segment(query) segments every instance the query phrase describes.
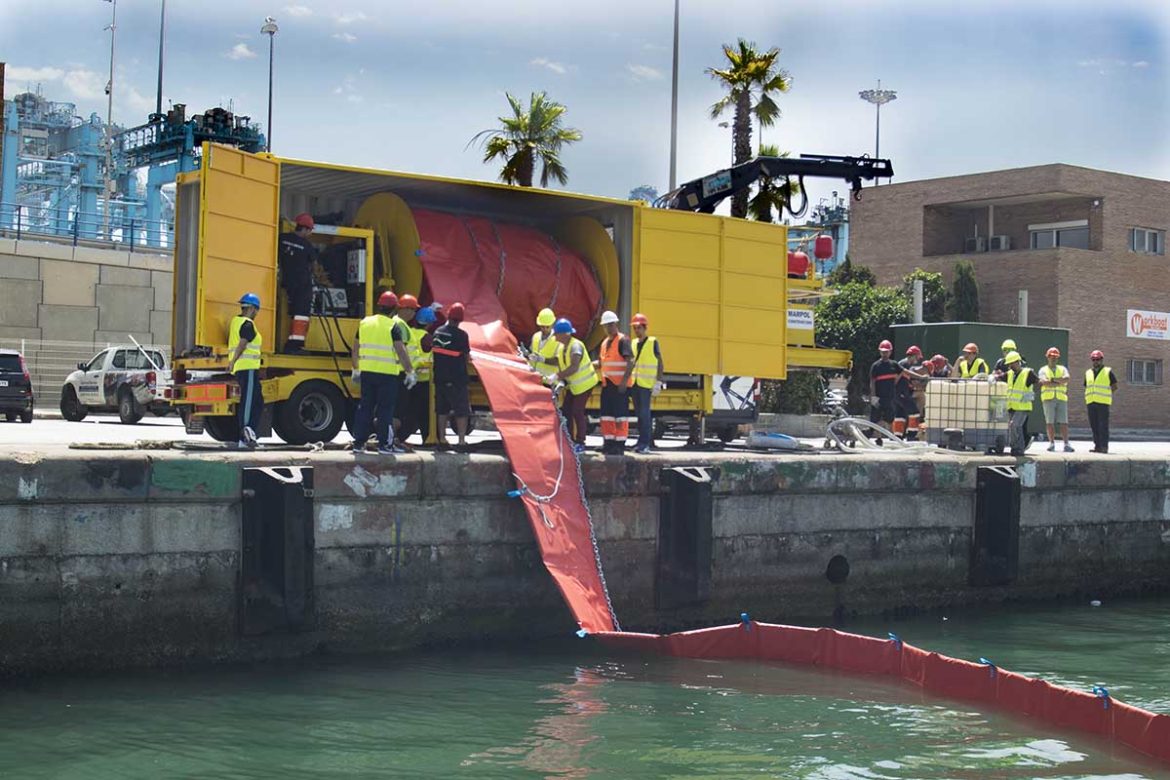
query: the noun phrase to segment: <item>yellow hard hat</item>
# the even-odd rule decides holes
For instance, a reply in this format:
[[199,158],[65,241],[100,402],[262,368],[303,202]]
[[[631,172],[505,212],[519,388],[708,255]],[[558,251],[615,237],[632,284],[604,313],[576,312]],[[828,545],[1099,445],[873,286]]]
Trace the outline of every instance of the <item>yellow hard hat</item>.
[[1013,339],[1005,339],[1001,345],[1001,350],[1005,351],[1008,350],[1016,350],[1017,346]]
[[544,308],[539,312],[536,320],[536,324],[541,327],[551,327],[554,323],[556,319],[556,315],[551,308]]
[[1010,364],[1018,362],[1022,359],[1019,353],[1015,351],[1010,351],[1005,355],[1004,360],[1005,364]]

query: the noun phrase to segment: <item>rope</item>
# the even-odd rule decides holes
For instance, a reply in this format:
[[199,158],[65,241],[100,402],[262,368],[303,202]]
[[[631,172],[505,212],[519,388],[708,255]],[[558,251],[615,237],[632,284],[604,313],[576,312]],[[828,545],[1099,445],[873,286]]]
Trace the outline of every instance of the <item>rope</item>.
[[501,299],[505,281],[506,269],[506,251],[494,220],[490,222],[493,233],[499,247],[499,275],[496,292],[496,297]]
[[559,291],[563,262],[563,258],[561,246],[551,234],[548,237],[552,243],[556,253],[556,265],[554,279],[554,290],[547,308],[555,310],[555,305],[559,295]]

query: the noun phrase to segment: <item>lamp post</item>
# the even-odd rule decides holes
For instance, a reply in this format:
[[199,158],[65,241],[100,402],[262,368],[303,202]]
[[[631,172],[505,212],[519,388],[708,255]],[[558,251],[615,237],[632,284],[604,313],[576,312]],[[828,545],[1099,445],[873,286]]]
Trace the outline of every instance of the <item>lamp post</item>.
[[679,8],[680,0],[675,0],[674,7],[673,36],[672,88],[671,128],[669,172],[669,191],[673,192],[677,184],[677,131],[678,109],[678,81],[679,59]]
[[268,95],[268,116],[266,130],[266,152],[271,152],[273,84],[274,38],[279,29],[273,17],[267,16],[260,32],[269,35],[270,40],[269,51]]
[[[881,81],[879,80],[877,89],[865,90],[859,92],[860,98],[876,106],[875,149],[875,159],[880,158],[880,112],[881,106],[896,99],[897,95],[895,90],[881,89]],[[875,185],[879,182],[875,178]]]
[[156,116],[161,117],[162,113],[163,81],[164,49],[165,25],[166,0],[162,0],[160,12],[159,37],[158,70],[157,85],[156,108]]
[[107,114],[104,143],[105,149],[105,176],[103,182],[103,227],[102,236],[108,240],[109,236],[109,218],[111,202],[112,176],[113,159],[112,154],[112,106],[114,83],[115,48],[116,36],[116,14],[117,0],[103,0],[112,4],[112,11],[111,22],[107,28],[111,34],[109,76],[105,90],[107,97]]

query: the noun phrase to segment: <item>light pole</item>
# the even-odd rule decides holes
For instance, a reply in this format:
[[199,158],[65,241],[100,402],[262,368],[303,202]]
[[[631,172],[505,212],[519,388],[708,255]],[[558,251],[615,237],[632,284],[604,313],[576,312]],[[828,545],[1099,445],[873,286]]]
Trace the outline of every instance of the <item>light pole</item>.
[[[860,98],[876,106],[875,151],[875,159],[880,158],[880,112],[881,106],[896,99],[897,95],[895,91],[881,88],[881,82],[879,78],[877,89],[859,91]],[[875,178],[875,185],[879,183]]]
[[116,6],[117,0],[103,0],[112,4],[112,16],[108,29],[111,33],[109,76],[105,91],[107,95],[107,117],[105,129],[105,175],[103,183],[103,229],[102,234],[104,238],[109,239],[109,219],[111,200],[113,158],[112,153],[112,106],[114,83],[115,48],[116,36]]
[[161,122],[162,108],[163,85],[164,44],[165,28],[165,20],[166,0],[162,0],[160,14],[159,41],[158,66],[157,94],[156,101],[156,116],[160,117]]
[[270,39],[269,54],[268,95],[268,117],[266,131],[266,151],[271,152],[272,117],[273,85],[274,39],[279,28],[273,17],[267,16],[261,29],[261,33],[269,35]]
[[677,183],[677,130],[678,108],[678,81],[679,59],[679,8],[680,0],[675,0],[674,7],[673,39],[672,92],[670,153],[669,176],[669,191],[674,191]]

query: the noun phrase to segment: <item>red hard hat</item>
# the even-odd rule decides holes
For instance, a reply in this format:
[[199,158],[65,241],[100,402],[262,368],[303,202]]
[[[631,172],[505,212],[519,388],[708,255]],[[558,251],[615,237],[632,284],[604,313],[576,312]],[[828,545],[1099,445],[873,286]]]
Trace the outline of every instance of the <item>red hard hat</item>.
[[905,354],[908,355],[915,355],[921,357],[923,353],[921,349],[916,345],[912,345],[908,347]]
[[879,351],[892,351],[893,347],[892,343],[888,340],[884,340],[879,343],[878,348]]
[[460,322],[464,320],[465,314],[465,306],[460,302],[454,302],[448,309],[446,315],[448,320],[451,321]]
[[398,306],[399,300],[396,294],[392,291],[386,290],[379,297],[377,303],[378,307],[393,308]]
[[297,215],[294,220],[296,227],[305,227],[311,229],[315,228],[315,224],[311,214],[305,212]]
[[1054,357],[1058,358],[1061,357],[1061,353],[1059,349],[1055,347],[1050,347],[1046,352],[1046,356],[1050,357]]
[[631,325],[637,325],[648,326],[648,320],[645,315],[640,313],[636,313],[631,320]]
[[1103,360],[1104,358],[1103,352],[1099,350],[1095,350],[1090,353],[1090,359],[1093,360],[1099,360],[1097,359]]
[[398,299],[398,304],[399,308],[411,308],[416,309],[420,308],[419,303],[416,297],[410,294],[403,294]]
[[973,352],[978,354],[979,350],[978,345],[972,342],[965,345],[962,351],[965,352]]

